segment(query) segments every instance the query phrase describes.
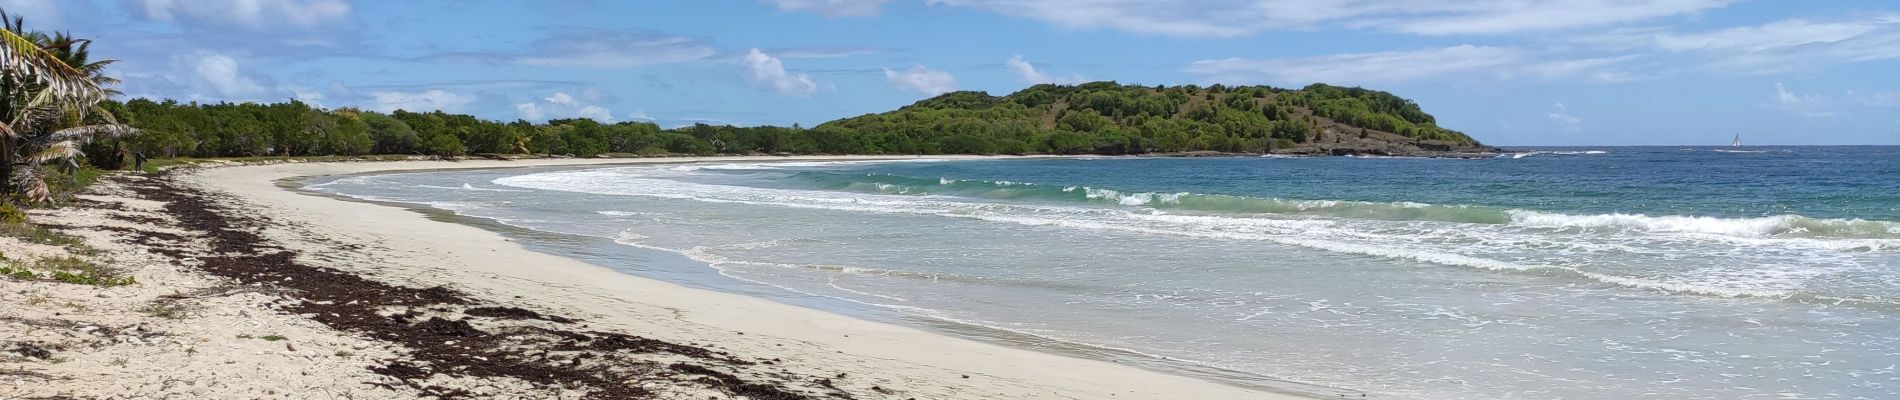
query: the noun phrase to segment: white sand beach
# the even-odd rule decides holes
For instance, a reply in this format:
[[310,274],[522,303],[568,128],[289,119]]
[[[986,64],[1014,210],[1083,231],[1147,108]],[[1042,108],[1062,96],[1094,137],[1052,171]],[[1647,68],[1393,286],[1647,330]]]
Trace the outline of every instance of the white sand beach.
[[[530,251],[497,233],[474,226],[434,220],[418,211],[309,194],[286,188],[279,181],[302,177],[414,170],[641,163],[865,160],[877,157],[736,157],[687,159],[596,159],[295,163],[208,168],[184,173],[177,180],[226,197],[218,201],[271,222],[262,236],[300,254],[299,261],[356,274],[378,282],[411,287],[445,286],[482,301],[580,320],[585,329],[623,333],[728,352],[738,357],[778,360],[772,369],[799,376],[829,377],[824,384],[856,398],[982,399],[1294,399],[1303,397],[1254,390],[1120,364],[1007,347],[828,313],[747,296],[696,289],[625,274],[581,261]],[[402,357],[406,349],[329,328],[273,309],[280,298],[256,293],[200,301],[193,316],[182,319],[155,318],[136,311],[136,301],[170,293],[217,285],[217,279],[196,275],[191,268],[146,259],[134,270],[141,284],[104,290],[127,300],[112,313],[95,306],[92,317],[116,325],[138,324],[173,335],[171,348],[96,346],[67,363],[27,365],[57,378],[15,382],[5,395],[272,397],[321,398],[317,393],[347,393],[356,397],[405,397],[423,394],[368,372],[383,359]],[[469,388],[479,396],[575,397],[585,392],[544,388],[520,382],[442,379],[431,385]],[[43,218],[69,225],[101,224],[102,212],[70,209],[52,212]],[[272,333],[292,337],[296,348],[283,352],[280,343],[238,338],[244,331],[259,336],[258,319],[270,320]],[[659,397],[736,397],[713,389],[652,387]],[[146,207],[151,214],[163,214],[127,194],[107,191],[91,198]],[[27,289],[45,291],[52,283],[8,283],[6,300],[17,301]],[[55,318],[49,311],[16,311],[23,318]],[[77,289],[59,289],[64,297],[84,302]],[[112,250],[136,255],[138,247],[121,243]],[[216,379],[218,386],[172,384]],[[98,232],[91,241],[110,242],[111,232]],[[143,384],[99,385],[126,378]],[[169,228],[130,223],[135,229],[162,230]],[[112,368],[132,368],[137,374],[115,374]]]

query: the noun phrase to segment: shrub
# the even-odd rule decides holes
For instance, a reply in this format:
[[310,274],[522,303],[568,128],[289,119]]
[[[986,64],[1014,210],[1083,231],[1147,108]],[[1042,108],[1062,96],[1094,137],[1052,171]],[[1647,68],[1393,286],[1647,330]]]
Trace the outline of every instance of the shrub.
[[9,204],[0,204],[0,223],[15,224],[24,223],[26,219],[25,213],[19,208]]

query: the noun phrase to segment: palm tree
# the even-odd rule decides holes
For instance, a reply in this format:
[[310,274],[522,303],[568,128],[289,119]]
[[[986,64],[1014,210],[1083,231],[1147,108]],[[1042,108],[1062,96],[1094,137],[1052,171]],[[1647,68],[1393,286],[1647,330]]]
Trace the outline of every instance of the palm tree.
[[0,9],[0,22],[4,22],[4,29],[0,29],[0,194],[12,194],[15,190],[13,183],[16,166],[23,166],[20,179],[30,200],[43,202],[52,199],[41,166],[48,164],[58,165],[69,171],[77,166],[80,145],[97,137],[113,137],[134,133],[133,129],[118,123],[97,104],[118,92],[107,87],[118,80],[103,75],[103,68],[113,61],[89,62],[89,41],[75,40],[64,34],[50,35],[26,30],[22,18],[9,16]]

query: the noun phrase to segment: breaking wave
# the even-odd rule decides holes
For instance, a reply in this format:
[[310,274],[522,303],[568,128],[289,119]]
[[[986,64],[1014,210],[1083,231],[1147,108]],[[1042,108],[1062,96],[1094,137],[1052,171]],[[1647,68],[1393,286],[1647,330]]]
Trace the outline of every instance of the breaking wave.
[[822,189],[881,194],[923,196],[945,196],[985,199],[1045,201],[1104,204],[1183,212],[1400,221],[1421,221],[1505,225],[1586,231],[1601,230],[1704,234],[1743,237],[1770,237],[1900,239],[1900,223],[1854,219],[1820,219],[1794,215],[1785,215],[1750,218],[1628,214],[1567,214],[1471,205],[1446,205],[1411,202],[1376,202],[1337,200],[1306,200],[1175,192],[1142,192],[1080,186],[1056,186],[1010,181],[994,181],[941,178],[931,179],[879,174],[849,174],[815,171],[793,175]]

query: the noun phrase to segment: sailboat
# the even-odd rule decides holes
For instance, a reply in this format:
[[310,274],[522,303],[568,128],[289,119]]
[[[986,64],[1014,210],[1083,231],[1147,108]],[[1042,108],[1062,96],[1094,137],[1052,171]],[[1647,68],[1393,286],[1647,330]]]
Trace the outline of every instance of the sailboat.
[[1716,152],[1733,153],[1762,153],[1766,151],[1758,151],[1744,150],[1739,134],[1737,134],[1732,141],[1730,145],[1727,149],[1715,149]]

